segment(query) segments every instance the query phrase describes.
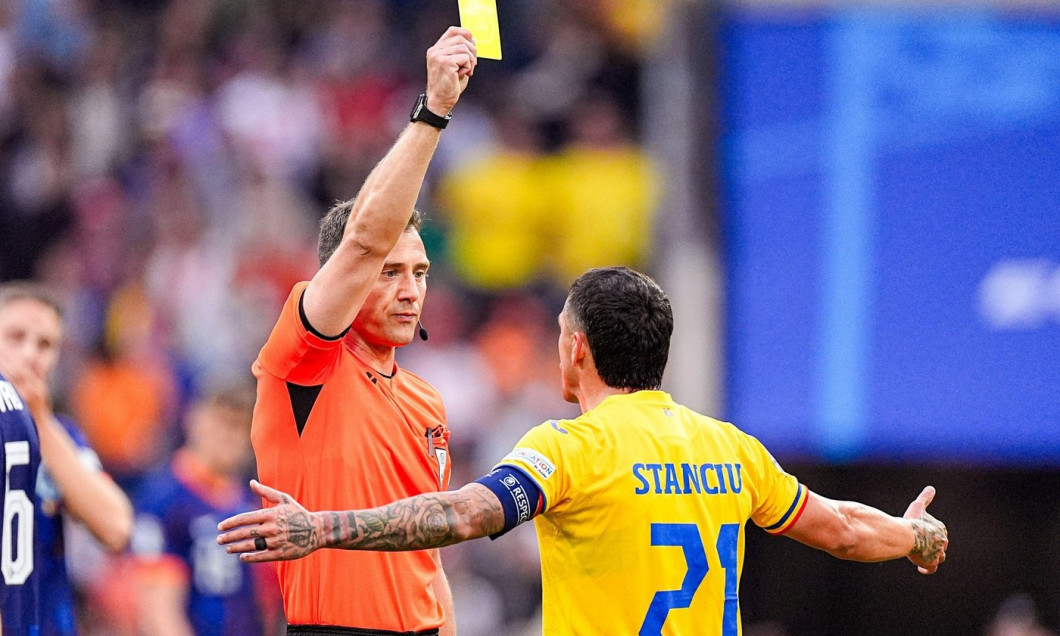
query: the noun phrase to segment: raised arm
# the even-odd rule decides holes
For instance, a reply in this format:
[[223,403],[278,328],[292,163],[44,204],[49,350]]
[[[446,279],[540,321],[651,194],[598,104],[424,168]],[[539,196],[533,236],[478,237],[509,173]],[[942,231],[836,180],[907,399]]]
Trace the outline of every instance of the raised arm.
[[866,562],[876,562],[906,557],[916,565],[922,574],[932,574],[945,559],[948,537],[946,526],[925,511],[935,495],[935,489],[928,485],[910,505],[902,518],[894,517],[872,507],[856,502],[830,500],[811,492],[804,511],[786,535],[808,545],[825,551],[838,558]]
[[[418,495],[372,509],[353,511],[309,512],[288,495],[252,480],[250,488],[275,506],[243,513],[222,521],[217,528],[223,533],[217,539],[231,553],[238,553],[244,562],[291,560],[303,557],[321,548],[335,548],[356,550],[401,551],[436,548],[497,533],[505,524],[504,510],[496,495],[483,485],[473,482],[456,491]],[[255,539],[265,539],[265,549],[255,545]]]
[[[385,259],[400,237],[410,218],[429,164],[440,138],[441,130],[423,122],[408,124],[388,152],[370,173],[355,199],[341,242],[332,256],[313,277],[303,297],[305,317],[315,330],[327,336],[337,335],[350,326],[379,274]],[[468,30],[451,26],[427,53],[427,109],[438,115],[447,115],[456,104],[477,64],[476,50]]]

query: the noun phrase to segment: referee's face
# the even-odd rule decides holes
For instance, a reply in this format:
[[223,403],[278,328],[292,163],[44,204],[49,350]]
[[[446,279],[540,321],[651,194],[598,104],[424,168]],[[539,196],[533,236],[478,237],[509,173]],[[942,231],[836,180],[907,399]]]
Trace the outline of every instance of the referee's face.
[[353,324],[356,334],[372,347],[399,347],[411,342],[417,331],[423,302],[426,292],[427,271],[430,265],[420,234],[414,230],[404,232],[388,256],[380,273]]

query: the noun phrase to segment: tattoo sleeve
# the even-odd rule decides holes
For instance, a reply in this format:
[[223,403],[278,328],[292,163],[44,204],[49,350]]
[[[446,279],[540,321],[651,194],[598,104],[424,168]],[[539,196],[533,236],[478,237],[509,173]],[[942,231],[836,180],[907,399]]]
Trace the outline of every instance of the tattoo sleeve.
[[457,491],[422,495],[402,500],[374,509],[336,513],[318,513],[317,518],[323,525],[320,534],[327,539],[325,547],[364,550],[400,551],[436,548],[495,533],[504,526],[504,512],[496,496],[482,485],[471,484]]

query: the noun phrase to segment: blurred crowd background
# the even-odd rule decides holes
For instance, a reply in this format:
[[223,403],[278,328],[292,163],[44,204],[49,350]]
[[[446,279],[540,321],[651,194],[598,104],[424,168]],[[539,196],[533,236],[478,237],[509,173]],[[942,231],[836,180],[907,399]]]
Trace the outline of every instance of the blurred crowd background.
[[[421,0],[18,0],[0,5],[0,280],[38,280],[57,292],[65,305],[66,338],[54,385],[57,407],[80,423],[107,471],[131,494],[149,469],[167,461],[184,440],[183,421],[188,404],[212,385],[251,380],[249,369],[292,285],[315,272],[317,222],[334,202],[352,197],[407,122],[408,112],[425,85],[424,53],[449,24],[459,24],[456,3]],[[592,264],[647,264],[659,186],[658,172],[636,141],[641,41],[656,9],[631,2],[509,2],[503,6],[504,63],[483,62],[444,136],[419,205],[429,220],[424,234],[432,264],[424,321],[431,337],[400,352],[399,362],[433,382],[444,395],[453,436],[454,485],[482,475],[527,429],[547,418],[577,414],[558,397],[555,352],[556,316],[570,279]],[[446,560],[465,634],[498,634],[534,618],[540,595],[534,533],[528,526],[496,547],[486,542],[452,549]],[[114,565],[74,548],[70,555],[84,598],[84,623],[99,633],[113,633],[96,591]],[[501,550],[511,568],[496,568]]]
[[[0,277],[39,280],[62,293],[71,330],[56,383],[108,467],[120,479],[132,479],[174,445],[181,408],[203,386],[247,372],[293,282],[306,279],[315,271],[317,221],[332,203],[351,197],[406,123],[408,107],[425,85],[424,52],[446,25],[458,21],[454,6],[440,2],[256,1],[113,2],[28,0],[4,4],[0,34],[1,233],[9,239],[0,255]],[[644,266],[650,252],[659,177],[635,139],[639,63],[634,39],[608,3],[506,5],[504,66],[484,66],[447,131],[420,204],[430,221],[425,233],[432,261],[431,299],[425,318],[432,340],[408,350],[409,366],[448,370],[434,381],[453,388],[474,386],[474,398],[446,395],[456,430],[483,421],[496,404],[532,403],[554,414],[554,399],[514,399],[552,373],[533,361],[550,358],[555,306],[570,279],[589,265],[616,262]]]
[[[317,222],[334,202],[352,197],[403,127],[425,80],[424,52],[458,16],[456,2],[427,0],[8,0],[0,3],[0,280],[36,279],[59,293],[66,309],[66,337],[53,389],[58,408],[79,422],[109,473],[129,492],[185,442],[188,406],[212,386],[251,381],[249,369],[292,285],[315,272]],[[621,263],[657,274],[662,258],[659,214],[678,170],[649,151],[643,128],[644,85],[651,85],[658,43],[671,3],[633,0],[501,0],[502,63],[482,60],[446,131],[419,203],[427,218],[424,238],[432,263],[423,319],[431,337],[399,351],[398,362],[433,383],[443,394],[452,431],[453,485],[481,476],[532,424],[578,413],[558,397],[555,320],[569,282],[586,267]],[[540,587],[534,530],[525,525],[498,543],[481,541],[445,549],[443,557],[453,588],[461,632],[467,636],[536,633]],[[122,633],[133,611],[114,580],[123,565],[74,536],[69,556],[82,603],[80,617],[87,634]],[[1015,596],[999,607],[1028,630],[1040,629],[1030,597]],[[744,633],[787,634],[782,622],[752,622]],[[712,204],[699,228],[714,228]]]

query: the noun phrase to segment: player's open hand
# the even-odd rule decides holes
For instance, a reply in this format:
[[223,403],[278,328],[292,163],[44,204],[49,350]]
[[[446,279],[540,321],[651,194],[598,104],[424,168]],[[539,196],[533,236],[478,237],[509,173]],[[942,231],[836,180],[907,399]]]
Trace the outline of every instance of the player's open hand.
[[243,562],[256,562],[299,559],[322,547],[314,522],[314,516],[287,494],[251,480],[250,488],[273,506],[256,511],[245,512],[226,519],[218,525],[219,535],[217,540],[230,554],[237,554]]
[[948,546],[948,533],[944,524],[925,511],[932,501],[936,491],[932,486],[927,486],[909,506],[903,517],[912,520],[915,538],[914,546],[908,556],[909,560],[918,566],[919,573],[933,574],[946,559],[946,550]]
[[427,108],[437,115],[446,116],[456,104],[477,64],[477,50],[470,31],[463,28],[451,26],[427,52]]

